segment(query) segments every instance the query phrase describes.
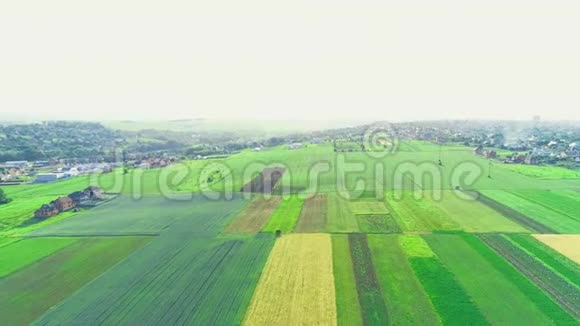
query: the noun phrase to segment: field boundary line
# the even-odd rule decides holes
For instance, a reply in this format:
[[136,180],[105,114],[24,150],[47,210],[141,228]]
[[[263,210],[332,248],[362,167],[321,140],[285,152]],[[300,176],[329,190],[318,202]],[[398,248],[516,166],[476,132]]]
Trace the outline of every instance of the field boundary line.
[[[536,201],[533,202],[533,203],[538,205],[555,213],[561,215],[565,216],[575,221],[580,221],[576,217],[568,215],[569,214],[565,213],[556,210],[551,207],[545,205],[540,202]],[[508,191],[509,193],[514,195],[518,197],[524,199],[522,200],[530,201],[530,200],[523,196],[517,193],[510,191]]]
[[544,234],[560,234],[557,231],[545,225],[510,207],[482,194],[480,191],[474,191],[477,195],[477,200],[486,206],[489,207],[499,213],[503,216],[534,232]]

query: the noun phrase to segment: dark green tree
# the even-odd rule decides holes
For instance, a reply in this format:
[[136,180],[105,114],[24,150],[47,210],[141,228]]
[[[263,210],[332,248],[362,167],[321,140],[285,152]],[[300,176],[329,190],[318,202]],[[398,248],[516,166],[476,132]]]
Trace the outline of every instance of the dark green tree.
[[0,205],[8,203],[12,200],[8,198],[7,198],[3,190],[3,189],[0,188]]

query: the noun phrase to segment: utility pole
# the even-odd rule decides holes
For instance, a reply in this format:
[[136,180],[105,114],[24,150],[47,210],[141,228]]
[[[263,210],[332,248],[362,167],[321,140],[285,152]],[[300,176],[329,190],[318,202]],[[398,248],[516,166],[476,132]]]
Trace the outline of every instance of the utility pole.
[[438,164],[441,166],[443,166],[442,159],[442,144],[438,139],[439,147],[438,160]]
[[491,172],[492,168],[492,163],[491,159],[489,159],[488,174],[488,178],[492,178]]

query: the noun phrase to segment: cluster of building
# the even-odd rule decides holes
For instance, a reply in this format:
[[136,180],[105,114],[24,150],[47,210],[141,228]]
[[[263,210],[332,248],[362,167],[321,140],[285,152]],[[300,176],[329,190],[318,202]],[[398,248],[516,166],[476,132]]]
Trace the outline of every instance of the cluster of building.
[[[539,164],[554,164],[572,167],[580,167],[580,147],[578,143],[580,136],[580,129],[577,125],[561,123],[540,123],[538,119],[530,122],[488,121],[454,121],[424,122],[410,123],[397,125],[397,130],[399,137],[431,141],[438,143],[454,143],[474,147],[474,154],[490,158],[500,158],[504,163]],[[513,152],[508,155],[499,155],[494,149]]]
[[113,168],[118,166],[121,164],[113,163],[90,163],[86,164],[77,164],[60,167],[55,168],[52,172],[44,173],[40,173],[36,174],[36,178],[35,182],[40,183],[52,182],[61,179],[74,177],[79,175],[97,173],[107,173],[112,172]]
[[91,186],[81,191],[77,191],[72,193],[67,196],[60,197],[50,203],[42,205],[39,209],[35,211],[34,216],[38,218],[46,218],[57,215],[60,213],[73,209],[78,206],[90,202],[106,200],[106,196],[102,190],[98,187]]
[[0,182],[12,182],[20,179],[23,174],[22,170],[18,168],[3,168],[0,172]]
[[[82,175],[98,173],[108,173],[113,171],[113,169],[123,166],[122,162],[104,163],[78,163],[64,164],[56,162],[44,161],[9,161],[0,165],[0,182],[12,182],[20,180],[24,176],[29,176],[28,180],[34,178],[34,182],[41,183],[53,182],[58,180]],[[174,157],[165,157],[163,158],[148,158],[137,160],[128,161],[126,165],[133,168],[141,168],[145,169],[165,167],[178,160]],[[36,171],[44,171],[39,173]]]
[[497,158],[497,152],[494,150],[488,150],[484,149],[484,147],[480,145],[480,146],[477,147],[473,149],[473,153],[476,155],[482,156],[486,158],[491,159]]
[[[120,166],[120,163],[95,163],[63,164],[47,161],[10,161],[0,164],[0,182],[15,182],[33,179],[38,183],[52,182],[61,179],[73,177],[84,174],[99,173],[107,173],[112,171],[116,167]],[[44,171],[50,171],[37,173],[37,171]],[[26,176],[27,178],[22,178]]]
[[135,168],[149,169],[154,168],[161,168],[166,167],[172,163],[174,163],[177,159],[173,157],[169,158],[149,158],[140,160],[136,160],[128,161],[127,164],[129,166]]

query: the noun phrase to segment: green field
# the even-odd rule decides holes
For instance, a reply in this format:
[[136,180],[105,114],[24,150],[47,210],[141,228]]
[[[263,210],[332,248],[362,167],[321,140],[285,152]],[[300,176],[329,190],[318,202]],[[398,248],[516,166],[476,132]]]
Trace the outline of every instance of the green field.
[[561,167],[551,166],[534,166],[518,164],[510,164],[508,165],[501,165],[502,168],[527,176],[539,179],[550,180],[575,179],[580,179],[580,170],[573,170]]
[[9,275],[0,279],[0,313],[3,317],[3,322],[9,325],[22,325],[33,321],[50,308],[58,304],[127,256],[133,251],[147,243],[151,239],[145,238],[101,238],[97,239],[80,240],[57,252]]
[[[564,210],[575,210],[575,208],[580,206],[579,201],[572,201],[571,205],[567,197],[563,197],[562,207],[569,206],[569,208],[565,208],[554,210],[552,202],[545,203],[546,198],[553,199],[550,197],[542,196],[528,199],[515,193],[501,190],[484,190],[480,192],[486,196],[497,202],[515,210],[536,222],[549,228],[559,233],[576,233],[580,232],[580,219],[578,219],[576,213],[564,214],[559,211]],[[544,191],[538,194],[548,194],[548,192]]]
[[[309,320],[300,313],[316,311],[321,319],[310,323],[329,324],[328,317],[340,325],[524,325],[576,325],[580,319],[580,266],[534,238],[531,233],[580,234],[580,179],[557,175],[558,169],[550,171],[551,177],[510,170],[513,166],[494,169],[492,178],[487,177],[488,162],[464,147],[406,140],[399,143],[399,152],[376,158],[364,152],[334,152],[332,141],[293,150],[281,145],[256,152],[246,150],[226,158],[190,161],[162,169],[118,171],[94,179],[84,176],[48,184],[8,186],[2,188],[13,202],[0,206],[0,313],[6,325],[119,324],[178,324],[251,325],[268,323],[258,313],[245,320],[259,282],[269,284],[263,271],[274,245],[285,246],[275,260],[283,266],[301,266],[291,279],[286,277],[287,269],[269,268],[282,285],[268,291],[280,301],[268,307],[277,310],[280,324]],[[92,182],[119,196],[99,206],[40,220],[31,217],[36,208],[58,197],[84,188]],[[286,170],[270,202],[257,195],[237,192],[265,167],[285,166]],[[442,182],[428,177],[416,178],[409,174],[396,182],[395,170],[403,163],[419,163],[434,162]],[[472,162],[485,173],[471,182],[460,181],[453,171],[465,162]],[[296,235],[331,240],[331,246],[321,252],[300,245],[304,241],[284,241]],[[232,185],[232,198],[210,198],[201,193],[202,188],[222,192]],[[340,161],[363,164],[365,169],[344,174]],[[308,284],[327,284],[303,289],[302,277],[308,277]],[[312,264],[322,257],[332,258],[332,264]],[[376,166],[384,168],[382,179],[376,179]],[[214,180],[203,177],[208,171],[220,176]],[[319,163],[327,168],[313,169]],[[436,164],[441,155],[442,165]]]
[[353,268],[348,235],[338,234],[332,236],[333,258],[333,263],[336,295],[337,313],[337,321],[339,325],[363,325],[361,310],[359,303],[359,299],[357,291],[356,279]]
[[263,229],[264,232],[275,232],[279,230],[283,233],[287,233],[292,232],[301,212],[304,201],[303,199],[296,195],[294,195],[283,199],[278,207],[274,212],[266,225]]
[[363,319],[363,324],[368,324],[383,325],[389,323],[389,315],[385,301],[383,297],[373,262],[366,235],[360,234],[351,234],[348,238],[357,291]]
[[69,245],[77,240],[73,238],[35,238],[31,239],[23,239],[0,247],[0,278],[20,269]]
[[[172,225],[186,219],[193,219],[192,213],[198,211],[212,210],[216,207],[215,203],[208,200],[201,196],[179,195],[171,199],[162,196],[151,195],[135,200],[128,196],[121,196],[99,207],[90,210],[84,213],[50,225],[31,233],[32,236],[85,235],[95,236],[104,235],[155,235]],[[226,221],[218,214],[209,219],[192,221],[187,232],[204,234],[217,226],[224,225]],[[221,214],[237,212],[242,206],[244,201],[238,198],[230,201],[224,201],[223,209],[228,209]]]
[[358,222],[352,210],[348,199],[343,198],[339,193],[329,193],[328,196],[327,221],[327,229],[329,232],[342,233],[359,231],[359,227]]
[[419,199],[415,198],[412,192],[403,192],[401,196],[396,195],[393,191],[386,194],[386,203],[391,209],[398,223],[404,231],[415,231],[452,230],[460,230],[460,226],[433,201],[425,196]]
[[[199,204],[195,210],[188,209],[189,215],[174,219],[147,246],[130,257],[68,299],[41,319],[38,324],[48,324],[60,322],[71,323],[84,323],[88,321],[96,321],[105,323],[134,322],[146,316],[148,320],[155,320],[163,324],[184,323],[206,323],[213,320],[220,320],[226,323],[240,323],[273,242],[273,237],[269,235],[216,237],[240,207],[242,200],[238,199],[233,201],[208,201]],[[187,308],[188,314],[181,314]],[[224,293],[229,293],[224,300]]]
[[414,273],[405,253],[399,243],[399,236],[393,235],[369,235],[368,240],[378,278],[387,307],[391,324],[398,325],[406,324],[407,325],[435,325],[441,323],[439,317]]
[[[496,269],[474,248],[469,245],[468,241],[474,242],[479,241],[473,236],[449,235],[433,235],[424,237],[437,255],[446,266],[456,277],[458,281],[472,298],[488,321],[493,324],[516,324],[522,322],[521,316],[526,316],[526,323],[545,325],[553,321],[541,312],[541,308],[535,305],[535,300],[526,296],[509,278],[505,277],[501,271]],[[511,303],[507,306],[505,302]]]
[[453,324],[462,325],[466,324],[473,325],[486,325],[487,323],[485,318],[473,300],[460,285],[456,278],[436,257],[426,258],[411,257],[410,262],[413,269],[440,317],[444,325]]
[[[520,272],[551,296],[559,305],[576,318],[580,318],[580,310],[577,304],[577,299],[580,295],[580,289],[569,278],[577,278],[579,272],[577,270],[571,274],[561,275],[557,269],[562,265],[558,263],[553,266],[548,263],[555,261],[550,259],[542,260],[542,258],[535,256],[526,249],[534,250],[532,246],[540,246],[540,243],[535,244],[527,243],[526,246],[521,246],[505,235],[487,235],[482,237],[486,244],[492,248],[499,254],[512,264]],[[537,247],[536,250],[542,250]]]

